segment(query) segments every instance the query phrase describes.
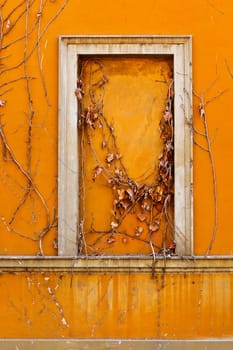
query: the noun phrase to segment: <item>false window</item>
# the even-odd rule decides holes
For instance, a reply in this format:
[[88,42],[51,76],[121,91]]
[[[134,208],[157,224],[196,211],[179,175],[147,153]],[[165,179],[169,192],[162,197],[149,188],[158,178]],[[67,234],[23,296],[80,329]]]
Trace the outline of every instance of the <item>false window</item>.
[[180,256],[192,254],[192,137],[190,128],[192,91],[191,74],[191,36],[75,36],[71,37],[61,36],[60,42],[59,137],[59,256],[66,256],[121,256],[176,255]]

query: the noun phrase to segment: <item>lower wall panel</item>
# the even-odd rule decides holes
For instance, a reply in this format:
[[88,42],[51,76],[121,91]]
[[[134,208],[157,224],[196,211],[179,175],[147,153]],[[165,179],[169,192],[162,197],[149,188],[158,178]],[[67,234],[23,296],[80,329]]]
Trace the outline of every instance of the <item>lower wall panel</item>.
[[232,274],[159,274],[153,278],[148,274],[108,274],[28,273],[5,273],[0,276],[1,297],[0,302],[0,338],[77,338],[94,339],[101,338],[138,339],[142,338],[153,339],[194,339],[229,338],[233,337],[233,297],[232,293],[233,281]]
[[229,340],[224,339],[204,340],[200,341],[196,340],[134,340],[68,340],[64,341],[58,340],[10,340],[0,341],[1,350],[10,350],[8,348],[24,350],[142,350],[192,350],[231,350],[233,347],[233,339]]

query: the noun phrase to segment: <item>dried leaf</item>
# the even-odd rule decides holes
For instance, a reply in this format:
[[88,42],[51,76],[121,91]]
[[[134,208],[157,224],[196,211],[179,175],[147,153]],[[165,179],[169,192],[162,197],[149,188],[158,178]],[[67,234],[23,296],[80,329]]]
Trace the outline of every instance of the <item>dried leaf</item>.
[[126,192],[131,200],[134,200],[134,193],[132,189],[131,188],[127,188],[126,191]]
[[128,209],[131,204],[132,203],[128,200],[130,199],[124,199],[120,201],[121,206],[126,210],[127,209]]
[[202,118],[205,116],[205,112],[204,105],[201,103],[199,106],[199,113]]
[[115,170],[115,174],[119,176],[122,176],[123,175],[121,170],[117,168]]
[[159,230],[160,225],[160,221],[158,220],[155,221],[155,222],[149,225],[149,230],[153,232],[155,232]]
[[103,167],[101,166],[97,166],[93,169],[93,173],[92,180],[95,181],[95,180],[97,177],[97,176],[101,174],[103,170]]
[[106,148],[108,143],[106,142],[108,141],[102,141],[102,145],[101,143],[102,148]]
[[135,236],[139,237],[143,231],[144,230],[143,227],[139,226],[137,226],[135,232]]
[[174,253],[175,253],[176,245],[176,241],[172,241],[169,246],[169,249]]
[[150,225],[149,226],[149,230],[153,232],[154,232],[158,231],[159,227],[157,224],[152,224]]
[[173,150],[174,148],[171,141],[169,139],[166,143],[166,148],[168,152]]
[[105,159],[107,163],[111,163],[114,159],[115,157],[113,153],[108,153]]
[[110,224],[112,229],[117,228],[119,224],[116,222],[112,221],[111,224]]
[[80,88],[79,87],[75,90],[75,94],[78,99],[78,100],[82,100],[82,99],[84,95],[84,91]]
[[162,154],[161,152],[159,156],[158,155],[158,160],[162,159],[164,156],[163,152]]
[[108,183],[112,188],[115,184],[115,180],[113,178],[109,178],[111,179],[108,179]]
[[8,31],[11,27],[12,26],[11,23],[10,19],[8,19],[6,24],[6,28]]
[[94,112],[93,115],[93,119],[95,120],[99,118],[99,114],[96,112]]
[[113,236],[109,236],[111,237],[108,237],[106,241],[107,241],[108,244],[111,244],[115,242],[115,238],[114,240]]
[[117,153],[115,156],[116,159],[118,160],[122,158],[122,155]]
[[54,249],[58,249],[58,242],[56,238],[53,240],[53,245]]
[[149,202],[147,201],[143,201],[142,206],[141,204],[141,208],[147,211],[150,211],[151,210],[151,206]]
[[120,201],[125,198],[126,194],[124,189],[117,189],[118,199]]
[[171,120],[172,120],[172,115],[170,111],[166,110],[163,115],[165,121],[167,122]]
[[98,119],[96,121],[96,127],[98,128],[102,128],[103,126],[102,122]]
[[81,128],[82,126],[82,121],[80,117],[78,120],[78,128]]
[[137,217],[141,222],[145,221],[147,217],[146,214],[142,213],[137,213]]
[[157,202],[161,202],[163,198],[165,188],[164,184],[160,184],[162,185],[159,185],[156,187],[153,199],[157,201]]

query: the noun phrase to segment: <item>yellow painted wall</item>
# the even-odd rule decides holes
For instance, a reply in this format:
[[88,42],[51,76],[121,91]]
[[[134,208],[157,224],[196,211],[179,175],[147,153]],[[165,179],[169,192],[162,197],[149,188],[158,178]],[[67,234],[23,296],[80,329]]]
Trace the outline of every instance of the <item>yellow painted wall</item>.
[[[219,226],[211,254],[233,254],[233,236],[231,232],[232,165],[231,160],[233,144],[232,131],[232,91],[233,55],[231,46],[233,7],[231,0],[200,0],[180,1],[147,0],[143,2],[132,0],[46,1],[42,10],[40,0],[34,2],[10,0],[1,3],[1,38],[0,95],[1,102],[0,183],[1,202],[0,207],[0,255],[33,255],[37,254],[56,255],[54,240],[56,236],[57,183],[58,51],[58,36],[62,34],[193,34],[193,87],[196,94],[211,102],[205,105],[216,168]],[[163,283],[161,275],[153,281],[149,275],[82,275],[64,276],[41,274],[34,275],[26,274],[12,275],[4,274],[0,277],[1,297],[0,337],[132,337],[139,338],[146,337],[191,338],[202,337],[232,337],[232,275],[166,275]],[[204,254],[212,237],[214,205],[212,175],[208,154],[194,145],[194,245],[196,254]],[[204,130],[198,111],[199,98],[194,96],[194,124],[197,129]]]

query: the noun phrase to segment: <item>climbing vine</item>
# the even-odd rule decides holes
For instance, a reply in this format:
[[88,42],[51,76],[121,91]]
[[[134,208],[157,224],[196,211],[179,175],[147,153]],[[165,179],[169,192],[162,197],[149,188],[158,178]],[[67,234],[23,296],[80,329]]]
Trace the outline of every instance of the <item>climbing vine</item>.
[[[33,156],[35,152],[33,138],[37,138],[36,131],[47,130],[40,112],[37,107],[38,98],[47,111],[47,116],[50,112],[51,104],[49,98],[43,70],[44,53],[48,42],[44,38],[45,33],[67,5],[68,0],[24,0],[15,2],[14,7],[6,0],[0,3],[0,75],[2,79],[0,86],[0,106],[1,110],[0,129],[0,136],[2,155],[2,159],[0,163],[0,179],[1,185],[11,204],[9,209],[0,213],[2,227],[8,232],[31,241],[37,246],[37,255],[45,255],[43,244],[44,238],[57,227],[57,219],[56,206],[51,207],[48,198],[48,194],[42,193],[38,179],[38,167],[40,163],[40,159],[35,163]],[[21,90],[27,92],[21,96],[26,99],[24,104],[15,106],[14,111],[12,110],[14,94],[20,94]],[[41,83],[41,89],[35,93],[34,83],[38,79]],[[18,149],[14,140],[19,140],[22,136],[23,140]],[[51,18],[49,18],[46,11],[50,7]],[[32,65],[34,66],[33,77],[30,73]],[[25,110],[21,112],[22,106],[27,106]],[[41,47],[43,42],[43,54]],[[21,124],[17,125],[20,120]]]
[[[214,219],[212,233],[208,246],[205,253],[206,256],[210,254],[217,236],[217,233],[219,225],[219,206],[217,186],[217,176],[212,144],[214,140],[214,136],[210,135],[208,119],[206,110],[206,106],[214,100],[222,95],[227,90],[223,90],[217,93],[215,96],[208,99],[205,98],[205,95],[208,90],[211,89],[215,82],[215,79],[206,90],[205,88],[199,95],[194,91],[194,96],[198,99],[199,103],[198,108],[198,112],[201,119],[202,123],[203,130],[198,130],[192,125],[194,137],[194,144],[202,150],[208,154],[211,169],[213,189],[214,209]],[[197,140],[198,136],[201,140]]]
[[[129,175],[124,162],[124,156],[119,149],[113,125],[109,121],[104,110],[104,99],[109,80],[105,73],[105,68],[100,59],[88,59],[81,62],[81,71],[78,78],[76,94],[80,107],[79,119],[78,123],[80,136],[80,160],[81,174],[80,178],[81,188],[80,228],[79,243],[79,254],[98,254],[98,244],[102,239],[109,245],[116,243],[116,236],[120,234],[123,242],[127,244],[128,238],[139,240],[150,246],[152,254],[155,260],[156,254],[170,254],[175,252],[175,243],[172,237],[168,237],[168,231],[173,231],[173,218],[172,214],[174,191],[174,127],[173,108],[174,98],[173,81],[168,82],[168,91],[163,113],[158,126],[158,136],[162,141],[162,149],[158,159],[157,170],[152,183],[138,183]],[[96,230],[93,223],[88,229],[85,225],[85,170],[87,149],[89,149],[96,164],[92,170],[92,183],[98,187],[98,178],[102,177],[112,193],[112,213],[107,230]],[[129,215],[134,216],[137,222],[133,235],[122,228],[122,224]],[[95,135],[101,132],[101,147],[97,149],[94,142]],[[161,245],[156,245],[154,237],[158,232],[162,233]],[[95,239],[91,241],[89,237],[94,234]]]

